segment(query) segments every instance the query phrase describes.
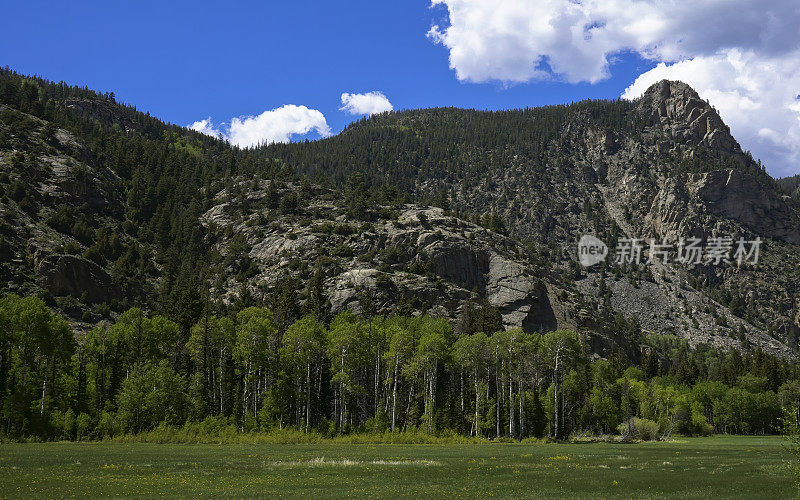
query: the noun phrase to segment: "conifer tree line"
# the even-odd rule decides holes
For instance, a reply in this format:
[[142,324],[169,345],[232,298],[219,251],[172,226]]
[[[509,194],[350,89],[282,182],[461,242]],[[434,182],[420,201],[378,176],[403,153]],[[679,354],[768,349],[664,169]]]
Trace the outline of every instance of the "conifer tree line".
[[427,316],[360,316],[346,310],[326,323],[310,312],[291,320],[268,307],[250,306],[224,314],[205,314],[184,337],[177,322],[134,308],[76,338],[65,321],[51,312],[40,298],[9,295],[0,300],[0,407],[2,411],[2,435],[8,438],[79,439],[102,438],[199,423],[227,426],[246,433],[290,428],[327,435],[410,431],[491,438],[547,437],[565,439],[578,434],[612,434],[649,439],[685,434],[779,432],[783,414],[797,415],[800,387],[796,366],[762,353],[721,352],[704,346],[694,350],[675,338],[653,338],[638,364],[627,363],[621,354],[602,359],[589,356],[584,338],[569,330],[527,334],[518,328],[493,332],[456,332],[448,321]]

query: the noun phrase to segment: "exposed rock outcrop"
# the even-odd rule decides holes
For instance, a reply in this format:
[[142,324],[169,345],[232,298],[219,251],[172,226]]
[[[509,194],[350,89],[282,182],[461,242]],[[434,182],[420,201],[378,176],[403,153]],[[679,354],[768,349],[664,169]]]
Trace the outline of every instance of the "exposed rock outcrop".
[[77,256],[56,254],[46,256],[37,263],[37,274],[40,285],[54,295],[69,295],[78,299],[83,298],[92,303],[108,302],[119,295],[112,285],[112,280],[106,271],[95,263]]
[[[403,206],[394,220],[379,218],[362,227],[352,224],[341,210],[320,199],[310,202],[309,211],[320,211],[324,206],[330,220],[326,224],[302,225],[294,217],[283,217],[279,225],[265,226],[258,223],[258,210],[242,212],[223,202],[209,209],[203,218],[204,223],[222,227],[234,224],[235,232],[246,236],[250,248],[249,257],[258,265],[259,273],[254,281],[270,287],[280,275],[291,271],[293,262],[312,262],[325,255],[329,277],[325,282],[333,314],[349,308],[361,312],[360,293],[367,293],[379,312],[391,312],[401,301],[419,312],[428,311],[455,320],[468,299],[481,297],[500,310],[505,327],[522,327],[529,331],[545,331],[555,327],[556,320],[547,292],[533,266],[522,257],[523,251],[512,239],[443,213],[443,209],[410,205]],[[217,243],[224,254],[231,245],[226,238]],[[259,196],[254,195],[250,197],[257,206]],[[369,259],[354,257],[372,255]],[[232,283],[227,289],[237,290]]]
[[702,144],[709,147],[732,153],[741,153],[741,148],[730,133],[729,127],[724,123],[719,115],[706,101],[702,100],[694,89],[682,82],[662,80],[649,88],[642,97],[640,103],[641,108],[649,111],[653,125],[661,126],[664,132],[668,133],[671,137],[687,144]]
[[139,127],[124,110],[112,100],[108,99],[69,99],[64,101],[64,106],[69,109],[88,114],[92,118],[105,125],[112,126],[117,125],[123,128],[123,130],[132,130]]
[[722,170],[704,174],[699,178],[697,191],[700,197],[714,214],[739,221],[759,236],[779,239],[800,246],[800,223],[785,201],[774,192],[766,189],[752,176],[739,170]]

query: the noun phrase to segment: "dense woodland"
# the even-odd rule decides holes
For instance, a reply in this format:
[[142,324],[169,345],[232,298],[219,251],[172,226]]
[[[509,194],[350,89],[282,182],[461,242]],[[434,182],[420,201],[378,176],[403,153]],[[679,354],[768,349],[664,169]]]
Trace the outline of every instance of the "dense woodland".
[[[129,309],[112,324],[101,324],[77,341],[65,320],[52,313],[40,298],[10,295],[0,301],[0,385],[3,435],[9,438],[32,436],[54,439],[104,438],[147,431],[163,426],[188,426],[212,431],[230,427],[250,432],[290,428],[324,434],[417,431],[495,438],[549,437],[563,439],[579,434],[605,435],[616,432],[627,438],[656,439],[676,434],[705,435],[714,432],[741,433],[778,433],[785,412],[796,414],[800,398],[797,367],[761,353],[722,352],[703,346],[693,350],[677,338],[649,338],[640,363],[632,366],[621,357],[592,359],[581,336],[568,330],[527,334],[519,329],[491,332],[465,330],[457,336],[448,321],[426,317],[359,317],[345,311],[326,324],[310,312],[289,323],[268,308],[250,306],[228,315],[206,315],[193,325],[186,339],[177,323],[163,316],[148,316],[139,309]],[[470,307],[474,325],[491,325],[491,315],[476,305]]]
[[[269,179],[323,182],[342,188],[342,201],[357,215],[372,202],[402,202],[413,178],[446,178],[453,171],[479,185],[484,167],[475,157],[501,160],[521,153],[534,159],[545,153],[567,112],[584,113],[611,127],[638,127],[627,102],[598,101],[500,113],[443,109],[378,118],[350,126],[341,136],[364,136],[353,143],[332,140],[240,150],[218,140],[163,122],[116,103],[113,95],[17,75],[8,69],[0,71],[0,149],[14,149],[10,171],[0,173],[0,195],[31,215],[46,214],[47,225],[72,236],[77,243],[60,251],[77,254],[108,268],[120,295],[92,305],[74,297],[57,297],[25,287],[0,299],[0,432],[5,438],[80,439],[135,434],[162,426],[232,427],[241,432],[290,428],[327,435],[362,432],[418,431],[488,437],[549,437],[564,439],[579,433],[615,434],[646,439],[681,434],[778,432],[783,412],[799,407],[800,383],[795,365],[760,352],[718,351],[704,345],[693,349],[676,337],[645,337],[641,359],[630,360],[622,355],[594,360],[583,337],[571,331],[540,332],[502,331],[498,312],[480,302],[468,304],[459,325],[425,316],[380,316],[369,312],[327,317],[320,273],[312,271],[303,288],[288,276],[257,299],[244,286],[235,303],[218,302],[209,292],[215,277],[233,264],[210,249],[211,238],[196,220],[234,177],[256,174]],[[49,171],[35,158],[55,150],[56,127],[69,131],[84,143],[70,154],[96,169],[110,168],[124,197],[100,211],[88,204],[50,206],[34,187]],[[11,259],[10,227],[0,220],[0,257]],[[97,326],[76,334],[55,309]],[[404,125],[406,119],[423,125],[434,115],[440,125],[421,134]],[[453,196],[439,189],[423,200],[447,208]],[[499,232],[504,232],[503,222],[490,214],[471,214]],[[505,148],[519,133],[536,140],[519,141],[521,151]],[[248,282],[247,263],[242,263],[239,282]],[[369,175],[376,163],[382,165],[381,178]],[[275,200],[286,211],[299,202]],[[33,255],[22,254],[20,260],[33,262]],[[3,283],[12,279],[0,268]]]

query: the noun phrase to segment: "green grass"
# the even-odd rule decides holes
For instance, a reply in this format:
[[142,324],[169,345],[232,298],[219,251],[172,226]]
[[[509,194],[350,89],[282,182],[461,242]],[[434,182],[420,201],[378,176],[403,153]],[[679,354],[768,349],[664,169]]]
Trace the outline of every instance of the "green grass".
[[736,498],[790,498],[796,493],[787,465],[790,457],[782,448],[781,437],[720,437],[680,439],[665,443],[617,444],[511,444],[351,445],[331,443],[282,445],[269,444],[181,445],[134,443],[80,443],[0,444],[0,497],[133,496],[230,496],[343,497],[347,496],[398,497],[513,497]]

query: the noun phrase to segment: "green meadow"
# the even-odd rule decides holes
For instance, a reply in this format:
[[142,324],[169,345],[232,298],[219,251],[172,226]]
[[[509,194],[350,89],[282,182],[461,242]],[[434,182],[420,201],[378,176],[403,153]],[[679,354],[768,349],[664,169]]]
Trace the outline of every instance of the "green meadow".
[[278,445],[224,444],[68,443],[0,444],[0,497],[190,497],[199,496],[339,498],[353,496],[380,497],[458,497],[615,498],[788,498],[797,495],[788,466],[790,456],[783,450],[781,437],[721,436],[635,444],[588,443],[584,444],[497,444],[379,445],[334,443]]

